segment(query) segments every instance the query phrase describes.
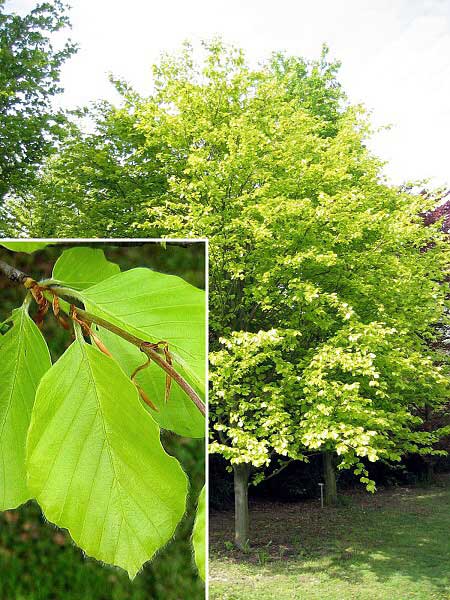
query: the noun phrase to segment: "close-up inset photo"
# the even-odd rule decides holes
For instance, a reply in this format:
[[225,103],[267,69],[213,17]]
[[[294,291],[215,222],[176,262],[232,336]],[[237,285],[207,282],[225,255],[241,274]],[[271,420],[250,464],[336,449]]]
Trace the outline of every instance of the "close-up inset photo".
[[205,406],[207,306],[205,290],[207,253],[205,241],[47,241],[3,241],[0,246],[0,490],[1,598],[203,598],[205,573]]

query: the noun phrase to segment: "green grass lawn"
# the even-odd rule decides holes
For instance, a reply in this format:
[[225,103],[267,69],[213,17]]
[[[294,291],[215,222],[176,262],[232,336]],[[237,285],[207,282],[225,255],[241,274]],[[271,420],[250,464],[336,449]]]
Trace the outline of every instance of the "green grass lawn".
[[230,549],[232,530],[232,513],[213,513],[211,522],[210,600],[270,600],[450,600],[450,479],[445,478],[440,485],[427,488],[399,488],[379,492],[374,496],[354,494],[345,497],[345,507],[321,510],[316,503],[278,504],[258,503],[252,507],[252,521],[254,533],[254,545],[247,555]]

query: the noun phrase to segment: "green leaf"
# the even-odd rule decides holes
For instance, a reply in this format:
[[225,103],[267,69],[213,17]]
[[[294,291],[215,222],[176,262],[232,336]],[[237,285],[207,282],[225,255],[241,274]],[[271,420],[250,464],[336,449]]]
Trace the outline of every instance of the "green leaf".
[[22,241],[14,242],[0,242],[0,246],[1,245],[10,250],[15,252],[32,253],[38,250],[40,250],[48,246],[48,242],[36,242],[24,240]]
[[206,501],[206,491],[204,486],[200,493],[198,502],[196,519],[194,524],[193,533],[193,542],[196,564],[200,575],[205,582],[206,576]]
[[13,327],[4,335],[0,337],[0,510],[14,508],[31,498],[26,485],[25,450],[27,433],[36,390],[41,378],[51,365],[49,352],[41,333],[23,306],[13,311],[12,319]]
[[28,484],[49,520],[68,530],[75,541],[89,556],[125,568],[132,579],[146,561],[171,538],[185,510],[187,479],[177,460],[166,453],[160,442],[158,425],[141,406],[136,389],[114,360],[78,338],[44,377],[38,389],[29,432],[27,449]]
[[56,262],[53,269],[52,278],[63,284],[78,290],[84,289],[91,286],[120,272],[120,266],[107,260],[102,249],[95,249],[87,247],[75,247],[64,251]]
[[151,342],[167,341],[174,360],[174,367],[178,370],[182,368],[191,382],[203,391],[205,384],[206,345],[205,336],[206,330],[205,293],[189,284],[179,277],[162,274],[143,268],[137,268],[119,274],[83,291],[82,297],[88,311],[93,313],[137,336]]
[[[186,393],[173,380],[168,401],[165,400],[165,372],[153,362],[147,367],[137,373],[135,380],[159,410],[153,411],[147,404],[143,404],[157,422],[163,428],[173,431],[179,435],[196,438],[205,437],[205,420],[203,416]],[[129,343],[118,336],[104,329],[100,329],[98,335],[125,372],[130,377],[135,369],[146,362],[146,356],[135,346]],[[187,375],[178,364],[178,372],[186,379]],[[203,396],[202,390],[196,389],[200,396]]]

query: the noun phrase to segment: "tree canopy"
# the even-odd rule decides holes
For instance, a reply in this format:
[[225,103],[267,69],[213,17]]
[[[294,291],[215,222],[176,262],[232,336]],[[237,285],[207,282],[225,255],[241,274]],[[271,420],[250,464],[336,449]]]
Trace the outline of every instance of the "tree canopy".
[[433,207],[431,199],[392,187],[382,178],[380,161],[369,152],[366,143],[372,129],[363,108],[349,104],[338,82],[338,64],[329,61],[326,47],[316,62],[275,54],[262,68],[251,69],[241,51],[213,42],[205,45],[203,63],[196,63],[194,50],[188,44],[178,56],[166,56],[154,69],[154,91],[143,98],[123,82],[114,82],[124,99],[121,107],[101,103],[92,114],[97,126],[90,134],[74,128],[58,153],[49,160],[30,205],[14,204],[29,232],[40,235],[116,235],[208,237],[210,241],[210,333],[212,390],[210,404],[211,449],[235,464],[268,465],[275,454],[307,459],[308,452],[320,450],[337,453],[342,468],[352,467],[371,490],[374,485],[367,476],[364,460],[399,460],[406,452],[430,452],[442,432],[421,430],[421,407],[441,410],[449,393],[446,361],[431,347],[438,334],[434,324],[444,321],[447,292],[448,244],[438,224],[425,224],[421,215]]

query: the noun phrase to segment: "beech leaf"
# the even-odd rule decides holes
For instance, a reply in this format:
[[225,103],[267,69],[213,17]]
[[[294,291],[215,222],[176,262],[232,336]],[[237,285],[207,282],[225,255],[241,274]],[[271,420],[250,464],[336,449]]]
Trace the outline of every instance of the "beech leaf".
[[43,378],[37,392],[28,439],[28,484],[48,519],[59,526],[68,529],[75,542],[90,556],[102,561],[122,567],[133,578],[144,563],[171,538],[185,510],[187,479],[177,460],[166,453],[159,440],[159,428],[149,413],[142,408],[136,389],[114,360],[85,342],[80,335]]
[[0,244],[9,250],[16,252],[21,252],[29,254],[42,249],[48,246],[48,242],[38,242],[23,240],[19,241],[5,242],[0,242]]
[[26,483],[25,450],[27,433],[36,390],[42,376],[51,366],[49,351],[41,333],[28,314],[27,309],[23,307],[13,311],[11,319],[13,326],[6,334],[0,337],[0,510],[13,509],[31,498]]
[[206,578],[206,490],[204,486],[199,495],[196,517],[193,530],[193,541],[195,560],[200,575],[205,582]]
[[133,334],[150,342],[167,341],[174,360],[174,366],[177,370],[182,369],[191,383],[203,390],[205,386],[206,358],[206,330],[205,293],[178,277],[160,273],[144,268],[137,268],[116,275],[82,292],[82,297],[88,311],[103,318]]
[[[142,404],[150,413],[162,428],[170,430],[182,436],[200,438],[205,436],[205,419],[188,395],[184,392],[176,382],[172,381],[169,399],[165,401],[165,382],[166,376],[164,371],[151,361],[148,366],[137,373],[135,380],[155,405],[159,411],[152,410],[147,404]],[[146,355],[133,345],[107,330],[100,328],[98,334],[100,338],[128,376],[130,377],[136,368],[145,363]],[[188,379],[188,375],[183,370],[180,365],[176,365],[180,375]],[[196,390],[200,397],[204,397],[204,391],[197,388]]]
[[107,260],[102,249],[98,249],[86,247],[75,247],[63,251],[61,255],[56,262],[53,269],[52,278],[57,281],[77,290],[81,290],[91,286],[120,272],[120,268],[117,264]]

